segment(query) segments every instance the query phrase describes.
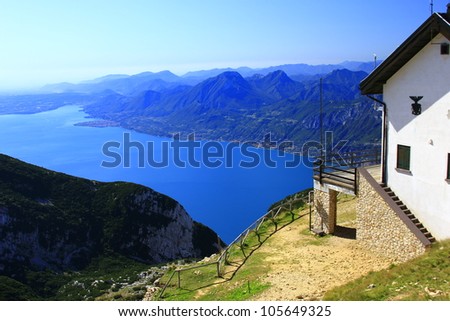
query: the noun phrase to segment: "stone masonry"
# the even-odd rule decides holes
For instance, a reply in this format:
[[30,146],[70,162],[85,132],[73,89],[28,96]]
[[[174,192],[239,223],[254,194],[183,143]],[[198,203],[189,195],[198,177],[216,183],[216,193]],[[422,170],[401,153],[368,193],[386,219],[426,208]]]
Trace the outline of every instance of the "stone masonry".
[[317,231],[322,231],[327,234],[333,234],[335,230],[336,224],[337,198],[337,192],[330,189],[326,192],[316,189],[314,192],[314,210],[313,229]]
[[426,249],[424,245],[402,221],[395,212],[385,201],[363,175],[359,174],[359,182],[357,204],[357,240],[366,248],[389,258],[396,262],[403,262],[416,257],[424,253]]

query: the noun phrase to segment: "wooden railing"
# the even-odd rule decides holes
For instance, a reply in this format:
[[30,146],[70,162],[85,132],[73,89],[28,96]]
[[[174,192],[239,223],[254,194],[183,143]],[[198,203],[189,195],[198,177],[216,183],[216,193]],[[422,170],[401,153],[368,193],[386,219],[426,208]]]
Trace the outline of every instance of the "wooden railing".
[[324,157],[317,157],[313,171],[314,179],[319,181],[321,184],[328,183],[352,190],[355,194],[357,191],[357,168],[362,167],[379,164],[381,163],[381,154],[378,148],[377,150],[373,150],[353,151],[340,154],[328,154]]
[[238,246],[243,254],[244,258],[247,258],[248,256],[245,250],[245,242],[252,231],[258,236],[258,242],[262,243],[259,231],[265,222],[269,221],[273,223],[275,227],[275,232],[278,231],[278,224],[276,220],[280,213],[287,211],[291,213],[293,221],[294,219],[294,214],[292,211],[293,206],[300,203],[307,204],[310,200],[310,195],[295,197],[301,193],[297,193],[291,198],[281,204],[275,206],[255,221],[230,243],[220,254],[217,260],[213,262],[182,268],[178,268],[174,270],[169,279],[165,284],[158,297],[162,298],[167,288],[172,281],[175,275],[177,275],[177,287],[181,288],[181,273],[195,269],[196,270],[214,265],[216,265],[216,277],[222,277],[225,267],[225,265],[229,263],[228,260],[232,247]]

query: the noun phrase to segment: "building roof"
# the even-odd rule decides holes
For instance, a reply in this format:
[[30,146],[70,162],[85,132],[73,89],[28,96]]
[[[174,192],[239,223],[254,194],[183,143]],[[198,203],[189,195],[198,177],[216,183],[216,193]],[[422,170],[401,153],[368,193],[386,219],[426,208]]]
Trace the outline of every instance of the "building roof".
[[434,13],[382,63],[368,76],[360,83],[360,89],[363,95],[372,94],[381,94],[383,91],[383,86],[389,78],[390,78],[400,69],[421,50],[435,37],[440,33],[450,40],[450,5],[449,3],[447,13]]

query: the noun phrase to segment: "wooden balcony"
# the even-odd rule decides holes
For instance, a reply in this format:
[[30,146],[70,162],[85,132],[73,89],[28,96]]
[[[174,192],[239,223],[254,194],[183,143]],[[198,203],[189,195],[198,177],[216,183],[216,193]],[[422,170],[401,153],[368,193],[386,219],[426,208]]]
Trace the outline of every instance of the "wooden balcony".
[[380,171],[381,154],[379,150],[371,150],[369,151],[361,151],[348,153],[341,155],[326,155],[322,160],[319,156],[316,162],[317,166],[313,169],[313,177],[314,181],[327,189],[329,188],[349,194],[356,195],[358,186],[357,177],[357,168],[361,167],[365,167],[377,181],[381,181],[381,169]]

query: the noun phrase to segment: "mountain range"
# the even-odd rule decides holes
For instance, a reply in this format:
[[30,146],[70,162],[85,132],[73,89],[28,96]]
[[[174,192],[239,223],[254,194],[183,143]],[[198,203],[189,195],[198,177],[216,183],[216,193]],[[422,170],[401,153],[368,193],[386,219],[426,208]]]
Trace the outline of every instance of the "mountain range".
[[325,64],[319,65],[297,64],[290,64],[261,68],[251,68],[247,67],[233,68],[219,68],[208,70],[192,71],[180,76],[178,76],[169,71],[153,72],[143,72],[135,75],[117,74],[108,75],[91,80],[81,82],[76,84],[67,82],[47,85],[41,88],[40,93],[65,93],[69,92],[86,93],[98,93],[107,90],[111,90],[124,95],[132,95],[145,90],[151,90],[160,91],[178,86],[182,84],[193,86],[209,78],[215,77],[225,72],[233,71],[237,72],[246,78],[256,75],[265,75],[278,70],[283,71],[290,77],[295,80],[304,80],[310,78],[311,76],[324,75],[338,69],[347,69],[351,71],[363,71],[370,73],[373,69],[375,65],[371,62],[364,62],[346,61],[339,64]]
[[[373,109],[373,102],[359,94],[359,82],[367,76],[367,72],[338,69],[320,77],[316,75],[301,81],[294,80],[281,70],[276,70],[265,75],[257,74],[245,78],[237,71],[226,71],[192,86],[181,84],[176,87],[159,91],[147,90],[131,95],[125,95],[111,91],[103,91],[95,102],[85,105],[84,110],[93,117],[113,121],[123,127],[154,135],[169,136],[173,133],[189,134],[194,132],[199,139],[259,141],[269,132],[278,141],[293,141],[297,147],[301,147],[304,142],[310,140],[318,140],[320,135],[320,118],[323,117],[323,131],[333,131],[336,140],[347,140],[358,146],[378,144],[379,140],[381,114]],[[321,91],[324,111],[320,113]]]
[[69,104],[79,104],[95,121],[88,121],[81,124],[91,126],[118,126],[157,136],[172,136],[175,132],[184,135],[195,133],[197,138],[207,140],[249,141],[258,142],[268,133],[279,142],[292,140],[298,152],[306,141],[320,141],[321,132],[330,131],[334,133],[334,139],[349,141],[348,148],[365,148],[379,144],[381,125],[381,115],[370,100],[360,95],[359,84],[373,67],[373,63],[346,62],[336,65],[323,65],[313,66],[304,64],[286,65],[257,69],[243,67],[190,72],[180,77],[168,71],[154,73],[146,72],[131,76],[115,74],[76,84],[63,83],[45,86],[39,94],[21,96],[0,96],[0,113],[33,113],[57,108]]

